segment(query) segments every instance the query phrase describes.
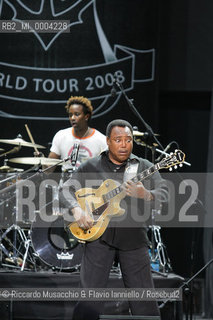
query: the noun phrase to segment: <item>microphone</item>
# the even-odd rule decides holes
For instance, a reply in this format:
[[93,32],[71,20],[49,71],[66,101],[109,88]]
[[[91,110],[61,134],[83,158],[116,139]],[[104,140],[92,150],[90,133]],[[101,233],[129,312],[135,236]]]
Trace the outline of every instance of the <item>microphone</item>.
[[171,146],[172,143],[170,142],[163,151],[162,155],[161,153],[160,155],[156,160],[156,162],[158,162],[162,159],[164,155],[168,150]]
[[114,75],[112,87],[110,92],[110,96],[113,97],[115,97],[117,92],[116,87],[116,80],[117,80],[115,75]]
[[145,139],[149,137],[149,133],[147,132],[142,132],[138,131],[138,127],[137,126],[133,126],[133,136],[138,136],[146,138]]
[[71,162],[72,166],[75,166],[78,156],[79,149],[80,145],[80,142],[75,142],[73,148],[71,155]]

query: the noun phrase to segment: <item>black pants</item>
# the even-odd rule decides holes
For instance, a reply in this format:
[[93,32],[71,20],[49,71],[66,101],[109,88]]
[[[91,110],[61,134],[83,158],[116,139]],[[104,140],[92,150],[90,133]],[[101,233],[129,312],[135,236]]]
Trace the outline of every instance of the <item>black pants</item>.
[[[81,267],[80,278],[82,288],[106,288],[110,272],[115,256],[116,250],[98,239],[94,242],[88,243],[85,246]],[[147,247],[143,247],[138,249],[128,251],[118,250],[118,256],[119,260],[124,284],[126,288],[153,288],[153,281],[150,266],[150,260]],[[92,302],[88,301],[88,302],[79,301],[75,307],[73,315],[73,320],[96,320],[99,318],[99,314],[103,314],[104,305],[102,301]],[[129,301],[130,310],[133,315],[160,315],[156,301]]]

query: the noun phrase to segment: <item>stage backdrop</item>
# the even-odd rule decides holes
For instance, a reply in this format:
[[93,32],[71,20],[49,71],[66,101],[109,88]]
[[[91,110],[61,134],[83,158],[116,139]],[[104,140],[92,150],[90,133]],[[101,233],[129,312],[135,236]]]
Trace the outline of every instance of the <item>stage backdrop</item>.
[[[53,136],[59,129],[69,126],[64,107],[68,98],[75,95],[83,95],[91,99],[94,107],[94,114],[91,125],[104,133],[107,123],[116,118],[123,118],[128,120],[142,131],[146,130],[129,107],[118,86],[111,96],[114,74],[118,82],[122,84],[128,97],[134,99],[134,105],[156,132],[158,125],[157,102],[157,84],[158,0],[72,0],[68,1],[40,0],[35,1],[19,0],[0,0],[1,31],[0,36],[0,118],[1,130],[0,139],[13,139],[20,133],[25,140],[29,140],[24,124],[28,124],[36,143],[42,144],[47,147],[46,156]],[[34,151],[29,148],[23,148],[16,156],[29,156]]]
[[[206,181],[206,196],[205,201],[206,209],[209,214],[209,219],[212,219],[212,205],[212,185],[213,159],[213,90],[212,92],[212,100],[211,107],[210,126],[209,144],[208,161],[208,177]],[[212,302],[213,298],[213,263],[207,266],[206,272],[205,295],[205,316],[211,318],[213,317],[213,306]],[[203,246],[204,258],[205,263],[210,262],[213,258],[213,228],[204,228]],[[210,220],[206,221],[206,225],[210,224]]]

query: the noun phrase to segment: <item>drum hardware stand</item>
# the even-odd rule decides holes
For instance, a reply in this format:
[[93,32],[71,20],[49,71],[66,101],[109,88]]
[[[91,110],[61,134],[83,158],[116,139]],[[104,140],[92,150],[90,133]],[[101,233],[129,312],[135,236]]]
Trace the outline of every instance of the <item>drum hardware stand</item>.
[[[151,230],[151,263],[159,263],[160,270],[161,268],[163,272],[159,272],[155,270],[151,270],[154,272],[158,273],[164,276],[166,272],[172,271],[170,260],[166,252],[166,250],[165,246],[162,241],[160,232],[161,228],[160,226],[156,225],[154,223],[150,226]],[[156,214],[161,214],[161,210],[152,209],[152,221],[156,220],[155,219]]]
[[[25,251],[23,258],[23,262],[21,267],[21,271],[24,271],[25,266],[29,252],[31,245],[31,240],[29,237],[28,240],[24,234],[25,238],[25,239],[24,243]],[[34,254],[33,254],[31,258],[30,256],[30,262],[34,267],[36,272],[36,264],[34,260],[32,258]],[[28,231],[28,236],[30,233],[30,231]]]
[[[20,264],[21,266],[21,271],[23,271],[24,270],[27,257],[30,244],[30,240],[28,240],[23,230],[18,226],[14,224],[11,226],[1,235],[0,240],[0,245],[1,249],[7,257],[6,259],[10,260],[12,263],[17,264],[14,266],[6,264],[7,267],[20,268]],[[17,232],[20,238],[20,244],[23,244],[25,248],[25,252],[24,254],[19,250],[21,249],[20,245],[17,249]],[[13,250],[12,254],[9,250],[7,250],[2,242],[2,240],[3,240],[7,241],[10,246],[11,246]],[[6,236],[10,231],[14,231],[14,235],[15,239],[13,244],[10,239]],[[31,257],[29,262],[33,265],[35,264]]]
[[[5,237],[6,232],[5,232],[0,236],[0,240],[1,256],[1,265],[3,261],[3,256],[2,252],[10,259],[14,262],[13,260],[13,256],[12,256],[11,252],[8,251],[2,242],[2,239],[6,238]],[[2,230],[1,231],[2,233]]]

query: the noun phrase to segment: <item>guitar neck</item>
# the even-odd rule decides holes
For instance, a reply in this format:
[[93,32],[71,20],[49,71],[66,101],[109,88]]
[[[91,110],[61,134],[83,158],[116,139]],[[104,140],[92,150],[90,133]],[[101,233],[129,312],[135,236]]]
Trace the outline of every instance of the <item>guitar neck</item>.
[[[129,181],[131,181],[135,183],[139,183],[138,182],[143,180],[157,171],[161,168],[160,163],[158,163],[138,174]],[[107,201],[108,201],[113,198],[119,194],[123,192],[123,184],[121,184],[121,185],[113,189],[104,195],[104,200]]]
[[149,168],[138,174],[134,177],[131,179],[129,180],[135,183],[139,183],[138,182],[143,180],[157,171],[161,168],[160,163],[158,163],[154,165]]

